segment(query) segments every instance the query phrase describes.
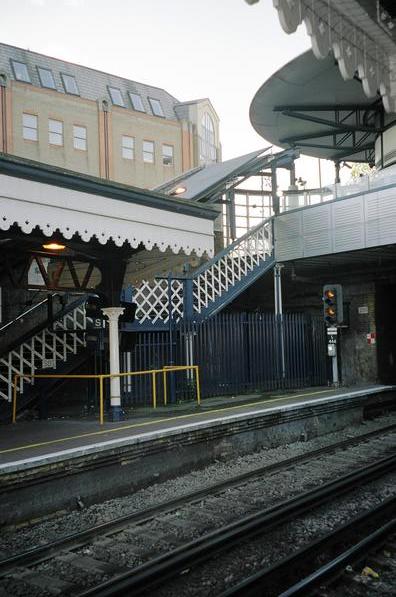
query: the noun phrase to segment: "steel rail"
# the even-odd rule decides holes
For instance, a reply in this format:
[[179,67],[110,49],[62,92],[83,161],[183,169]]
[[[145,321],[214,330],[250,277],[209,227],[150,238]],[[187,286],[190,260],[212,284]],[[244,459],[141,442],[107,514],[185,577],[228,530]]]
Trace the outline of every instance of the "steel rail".
[[37,563],[49,558],[53,553],[66,548],[76,548],[85,545],[87,541],[99,536],[115,532],[132,523],[136,524],[146,522],[158,515],[174,510],[189,502],[193,503],[216,493],[220,493],[228,489],[271,473],[311,460],[320,456],[358,445],[372,438],[396,430],[396,423],[352,438],[338,442],[277,462],[273,463],[234,477],[225,481],[205,487],[197,491],[187,493],[165,503],[153,506],[137,512],[133,512],[68,535],[45,544],[25,551],[0,560],[0,577],[4,575],[7,570],[18,565]]
[[[272,565],[257,571],[228,589],[220,593],[218,597],[262,597],[264,589],[266,597],[273,597],[277,596],[290,597],[300,595],[306,596],[310,590],[321,585],[338,571],[343,570],[348,563],[355,561],[369,549],[373,547],[396,528],[396,520],[394,516],[396,503],[396,495],[389,498],[377,506],[355,517],[351,521],[336,528],[318,539],[311,542]],[[340,542],[345,545],[356,541],[356,537],[361,537],[362,532],[366,532],[368,526],[369,532],[363,539],[341,553],[316,570],[318,559],[326,551],[339,549]],[[290,587],[290,579],[294,582],[295,577],[300,577],[299,581]],[[384,525],[378,530],[379,523]],[[383,524],[385,518],[388,522]]]
[[387,523],[341,554],[336,558],[288,590],[282,593],[280,597],[307,596],[307,590],[311,590],[330,578],[338,571],[344,568],[350,562],[363,556],[369,550],[382,543],[386,537],[396,529],[396,518],[394,518]]
[[178,547],[112,579],[85,591],[78,593],[78,597],[121,597],[127,595],[138,595],[150,588],[166,581],[176,575],[184,569],[198,564],[215,556],[225,550],[237,545],[249,538],[256,536],[287,522],[291,519],[325,503],[363,484],[373,480],[393,470],[396,466],[396,453],[389,457],[381,460],[374,464],[363,467],[354,472],[327,483],[318,488],[307,492],[225,526]]

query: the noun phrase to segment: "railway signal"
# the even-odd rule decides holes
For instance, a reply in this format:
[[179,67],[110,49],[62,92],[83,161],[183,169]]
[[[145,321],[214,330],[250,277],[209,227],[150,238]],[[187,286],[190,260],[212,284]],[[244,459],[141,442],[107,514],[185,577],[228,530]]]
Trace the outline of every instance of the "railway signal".
[[327,326],[331,327],[343,324],[343,305],[342,286],[338,284],[328,284],[323,286],[323,313],[325,322]]

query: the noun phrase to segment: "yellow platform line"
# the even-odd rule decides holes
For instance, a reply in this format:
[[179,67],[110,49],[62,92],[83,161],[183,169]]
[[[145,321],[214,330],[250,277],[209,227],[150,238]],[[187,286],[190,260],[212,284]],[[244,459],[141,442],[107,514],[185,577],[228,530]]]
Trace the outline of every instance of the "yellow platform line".
[[18,451],[46,446],[68,441],[107,434],[120,431],[142,427],[155,424],[206,415],[210,415],[243,408],[247,408],[260,405],[283,401],[289,399],[293,399],[321,394],[329,391],[329,389],[296,395],[291,395],[250,403],[215,409],[207,411],[176,416],[160,419],[156,419],[141,423],[136,423],[120,427],[81,434],[38,443],[31,444],[0,450],[0,454],[4,454]]

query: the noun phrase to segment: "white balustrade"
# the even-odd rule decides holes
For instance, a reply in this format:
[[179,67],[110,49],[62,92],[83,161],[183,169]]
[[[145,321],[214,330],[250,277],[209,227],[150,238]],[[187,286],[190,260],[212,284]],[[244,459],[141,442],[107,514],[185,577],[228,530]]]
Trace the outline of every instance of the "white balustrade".
[[[272,238],[272,219],[267,219],[258,226],[251,230],[197,270],[192,276],[193,294],[193,306],[194,312],[200,314],[213,303],[222,297],[271,256],[273,247]],[[167,322],[169,318],[169,299],[168,280],[163,279],[153,282],[143,281],[139,288],[135,289],[134,300],[137,304],[136,316],[140,323],[146,323]],[[182,280],[171,280],[171,296],[173,316],[177,319],[183,318],[183,296],[184,288]]]
[[[6,384],[5,389],[0,388],[0,398],[10,402],[12,398],[15,374],[25,375],[32,375],[37,371],[51,367],[55,369],[58,361],[66,362],[70,354],[76,354],[79,348],[86,345],[84,335],[78,332],[86,330],[86,317],[84,303],[68,313],[60,320],[54,322],[53,330],[45,329],[12,351],[0,358],[0,381]],[[19,389],[22,394],[26,384],[34,384],[34,379],[20,377]],[[55,333],[70,330],[69,334]],[[47,358],[48,353],[52,358]]]

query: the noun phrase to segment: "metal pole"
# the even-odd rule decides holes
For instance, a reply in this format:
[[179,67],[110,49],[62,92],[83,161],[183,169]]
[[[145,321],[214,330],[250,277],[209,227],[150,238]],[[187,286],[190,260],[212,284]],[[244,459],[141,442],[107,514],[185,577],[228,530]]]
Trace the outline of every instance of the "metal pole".
[[333,385],[337,388],[339,384],[338,369],[337,355],[336,355],[332,357],[332,363],[333,381]]
[[[169,339],[169,365],[172,366],[174,365],[173,351],[173,321],[172,298],[172,274],[173,273],[169,272],[168,277],[168,319]],[[170,403],[175,403],[175,381],[174,372],[169,372],[169,399]]]
[[321,161],[319,157],[318,159],[318,165],[319,183],[319,187],[321,190],[322,186],[322,182],[321,165]]
[[282,301],[281,282],[281,271],[284,266],[281,264],[276,264],[274,270],[274,283],[275,313],[278,330],[279,343],[280,349],[280,356],[282,379],[285,379],[286,375],[285,366],[285,357],[284,334],[283,309]]

